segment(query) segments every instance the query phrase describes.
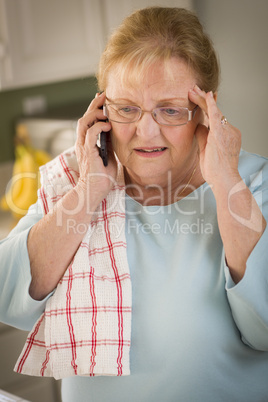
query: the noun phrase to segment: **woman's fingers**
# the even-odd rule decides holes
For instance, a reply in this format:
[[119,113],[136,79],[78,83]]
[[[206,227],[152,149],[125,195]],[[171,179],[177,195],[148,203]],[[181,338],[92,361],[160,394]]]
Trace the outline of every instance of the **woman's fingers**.
[[221,121],[222,117],[223,117],[222,113],[218,107],[214,98],[212,92],[210,92],[206,94],[206,97],[207,111],[209,122],[209,126],[211,131],[217,133],[222,133],[226,128],[230,129],[230,124],[227,128],[227,126],[222,124]]
[[213,122],[217,122],[217,118],[219,117],[219,122],[222,114],[216,103],[216,95],[211,92],[206,93],[206,92],[202,90],[196,85],[195,85],[193,89],[189,91],[189,97],[192,102],[198,105],[203,112],[206,117],[207,118],[209,127],[211,128]]
[[200,160],[202,173],[205,180],[211,184],[216,184],[218,180],[222,180],[223,176],[226,175],[232,174],[237,171],[238,160],[241,144],[241,135],[240,131],[229,123],[222,123],[223,116],[221,111],[218,107],[212,92],[206,93],[195,86],[189,93],[189,99],[201,108],[206,119],[206,127],[200,123],[197,127],[195,133],[199,146]]
[[202,91],[196,84],[194,87],[194,88],[189,91],[189,97],[191,101],[199,106],[203,111],[207,116],[208,114],[208,109],[206,99],[206,92]]
[[223,115],[221,111],[218,107],[216,101],[216,95],[211,92],[206,93],[206,92],[201,90],[196,84],[193,89],[189,91],[189,99],[200,107],[206,117],[208,127],[210,132],[216,135],[220,135],[224,132],[229,131],[230,135],[233,131],[239,131],[229,123],[228,124],[225,120],[225,124],[222,123]]
[[82,117],[78,120],[77,129],[77,141],[78,145],[84,145],[85,139],[89,128],[93,126],[96,122],[101,121],[105,121],[106,119],[101,108],[104,102],[105,96],[104,92],[100,95],[96,94],[96,96],[91,102],[87,110]]
[[111,124],[107,122],[102,110],[102,106],[104,102],[105,98],[105,94],[104,93],[95,95],[97,96],[93,99],[84,115],[79,119],[77,126],[76,152],[79,160],[81,160],[82,154],[84,158],[91,160],[91,163],[99,157],[99,153],[96,147],[99,135],[101,131],[108,132],[111,128]]
[[[107,117],[103,113],[102,107],[105,99],[105,93],[100,94],[96,94],[96,97],[92,101],[84,114],[79,120],[77,126],[77,137],[75,146],[79,167],[80,173],[84,178],[90,173],[103,172],[104,166],[99,153],[98,142],[99,136],[101,132],[108,133],[111,129],[111,124],[107,121]],[[107,143],[108,151],[112,147]],[[109,164],[109,171],[112,167],[112,164]],[[109,160],[114,160],[110,156]],[[104,172],[107,172],[106,168]]]
[[96,123],[91,127],[87,129],[85,140],[85,146],[92,148],[96,146],[99,135],[102,131],[106,132],[110,131],[111,127],[111,125],[109,122],[105,122],[99,121]]

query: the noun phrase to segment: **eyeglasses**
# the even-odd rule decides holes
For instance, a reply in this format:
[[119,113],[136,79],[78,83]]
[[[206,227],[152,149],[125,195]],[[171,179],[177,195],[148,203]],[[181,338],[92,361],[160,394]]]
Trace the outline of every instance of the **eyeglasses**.
[[156,108],[151,111],[142,110],[139,106],[135,106],[120,104],[106,103],[103,107],[103,112],[106,117],[111,121],[124,124],[134,123],[141,119],[141,118],[145,112],[151,113],[152,117],[159,125],[174,126],[180,126],[186,124],[193,119],[197,109],[198,105],[197,104],[193,110],[184,107],[174,106],[160,107]]

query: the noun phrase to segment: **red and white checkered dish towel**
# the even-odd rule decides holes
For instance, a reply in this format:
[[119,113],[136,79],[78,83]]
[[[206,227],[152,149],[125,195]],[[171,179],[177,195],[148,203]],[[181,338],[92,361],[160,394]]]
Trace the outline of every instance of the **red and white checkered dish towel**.
[[[125,191],[122,168],[119,164],[119,174],[115,185],[107,197],[98,208],[79,248],[54,293],[47,302],[45,311],[30,332],[23,350],[16,364],[15,369],[18,373],[40,376],[52,376],[58,379],[75,375],[87,376],[102,375],[113,375],[118,376],[130,374],[129,359],[131,328],[131,284],[126,252],[125,227]],[[78,167],[74,149],[70,149],[46,165],[41,170],[42,186],[38,194],[46,214],[60,198],[76,184],[79,177]],[[84,230],[84,228],[78,226],[75,230]]]

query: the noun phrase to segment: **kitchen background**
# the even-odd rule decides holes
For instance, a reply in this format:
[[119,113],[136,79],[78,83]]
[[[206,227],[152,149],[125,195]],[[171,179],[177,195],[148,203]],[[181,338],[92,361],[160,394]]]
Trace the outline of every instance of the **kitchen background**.
[[[219,55],[222,68],[222,81],[219,93],[218,104],[230,122],[242,131],[242,148],[268,157],[268,138],[266,126],[267,106],[266,96],[267,92],[268,53],[267,48],[268,26],[268,0],[159,0],[42,0],[0,0],[0,196],[4,194],[7,184],[11,177],[14,158],[14,136],[18,122],[23,121],[31,135],[34,146],[45,149],[55,154],[62,148],[74,143],[76,120],[84,111],[97,90],[94,75],[98,63],[98,59],[108,34],[131,10],[148,5],[183,6],[196,11],[212,38]],[[34,402],[51,401],[60,401],[59,392],[59,383],[49,379],[27,378],[12,373],[12,369],[25,339],[25,333],[0,324],[0,388]],[[15,221],[9,212],[0,212],[0,238],[6,235]]]

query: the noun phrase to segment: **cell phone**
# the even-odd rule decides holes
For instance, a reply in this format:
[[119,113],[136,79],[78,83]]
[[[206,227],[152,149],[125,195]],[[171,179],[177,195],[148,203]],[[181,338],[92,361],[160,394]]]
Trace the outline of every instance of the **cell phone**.
[[107,166],[108,164],[108,160],[107,143],[107,134],[109,133],[101,132],[100,135],[100,155],[103,161],[104,166]]

